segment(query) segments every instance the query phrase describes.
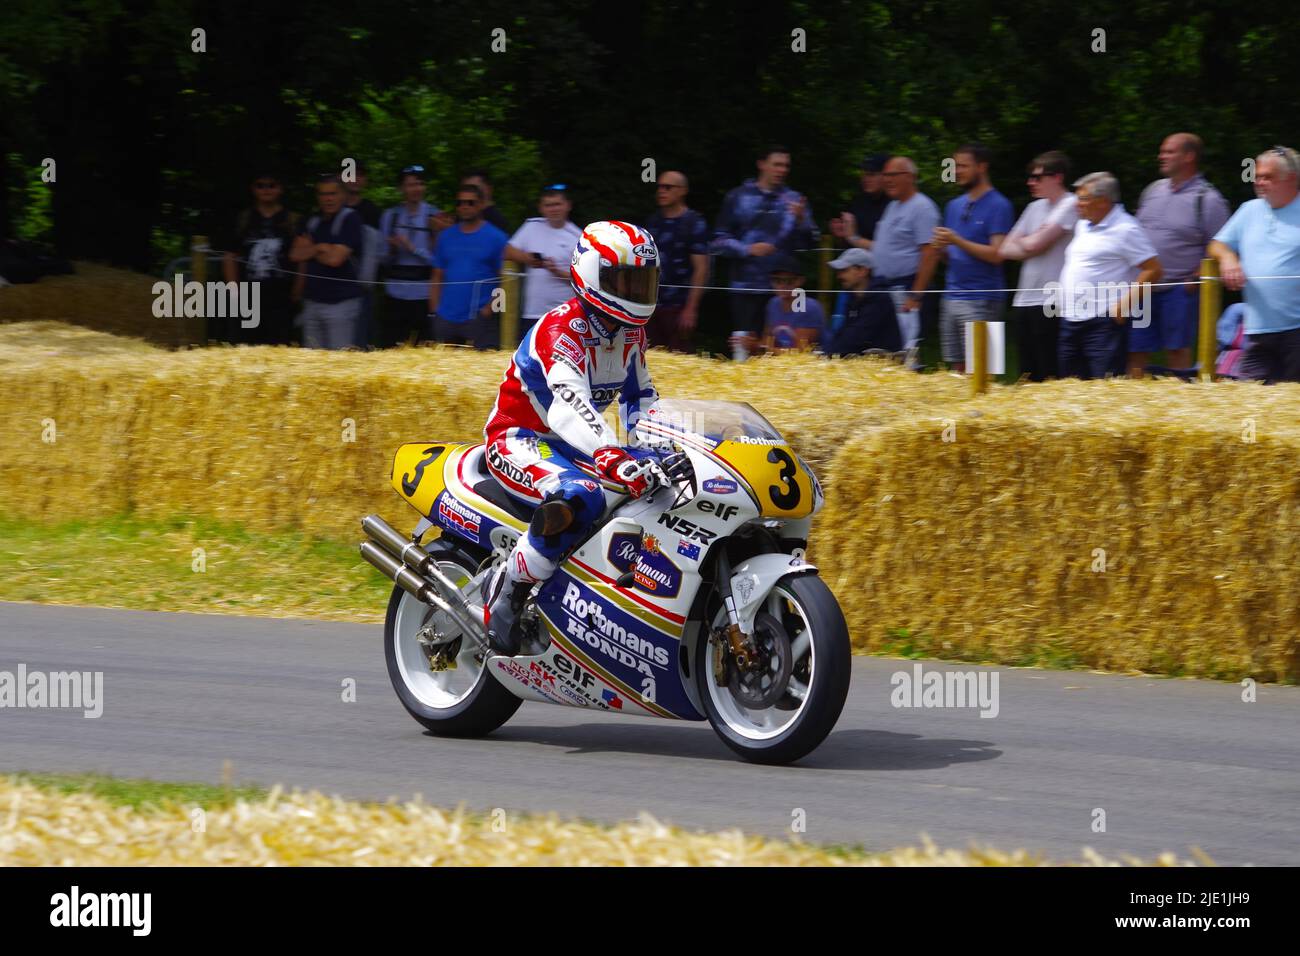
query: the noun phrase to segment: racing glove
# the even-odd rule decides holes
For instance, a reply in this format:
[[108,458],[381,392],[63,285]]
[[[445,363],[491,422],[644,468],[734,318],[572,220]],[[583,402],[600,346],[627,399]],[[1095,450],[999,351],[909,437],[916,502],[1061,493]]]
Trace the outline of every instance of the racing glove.
[[604,446],[595,450],[594,459],[598,473],[607,480],[623,486],[633,498],[638,498],[653,491],[664,483],[661,470],[653,459],[636,459],[620,446]]

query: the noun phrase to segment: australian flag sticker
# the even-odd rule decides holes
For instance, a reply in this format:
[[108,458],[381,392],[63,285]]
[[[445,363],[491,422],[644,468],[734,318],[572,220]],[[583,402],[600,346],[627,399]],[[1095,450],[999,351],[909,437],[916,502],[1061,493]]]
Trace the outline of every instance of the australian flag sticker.
[[699,560],[700,556],[700,545],[681,540],[677,547],[677,552],[682,555],[692,560]]

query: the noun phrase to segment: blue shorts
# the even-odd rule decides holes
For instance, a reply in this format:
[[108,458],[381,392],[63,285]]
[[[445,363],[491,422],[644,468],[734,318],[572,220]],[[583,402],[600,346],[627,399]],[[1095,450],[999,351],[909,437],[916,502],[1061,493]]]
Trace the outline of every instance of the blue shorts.
[[1150,352],[1190,347],[1196,341],[1199,307],[1199,290],[1196,284],[1168,287],[1152,290],[1150,323],[1144,328],[1135,326],[1132,319],[1129,320],[1129,336],[1128,351],[1133,352]]

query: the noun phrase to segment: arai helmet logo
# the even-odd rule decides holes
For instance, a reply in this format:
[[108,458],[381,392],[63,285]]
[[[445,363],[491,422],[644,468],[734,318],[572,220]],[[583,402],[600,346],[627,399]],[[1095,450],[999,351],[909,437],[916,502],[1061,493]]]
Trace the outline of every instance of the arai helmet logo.
[[635,246],[632,251],[635,256],[646,259],[652,259],[657,257],[657,251],[655,247],[648,243],[642,243]]

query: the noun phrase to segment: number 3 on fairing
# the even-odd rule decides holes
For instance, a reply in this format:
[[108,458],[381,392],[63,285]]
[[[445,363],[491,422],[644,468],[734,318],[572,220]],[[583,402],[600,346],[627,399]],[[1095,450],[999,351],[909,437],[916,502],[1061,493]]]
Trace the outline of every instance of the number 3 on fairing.
[[424,472],[428,465],[437,459],[444,450],[445,446],[435,446],[424,449],[426,457],[417,464],[412,475],[402,475],[402,482],[403,490],[407,496],[414,495],[423,477]]
[[782,465],[778,476],[784,487],[774,485],[768,486],[768,493],[774,505],[783,511],[793,511],[797,506],[801,498],[801,492],[796,479],[797,471],[795,463],[788,452],[781,448],[773,448],[768,452],[767,460],[772,463]]

